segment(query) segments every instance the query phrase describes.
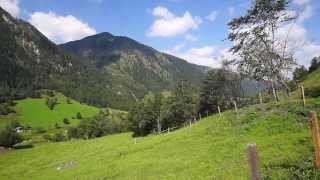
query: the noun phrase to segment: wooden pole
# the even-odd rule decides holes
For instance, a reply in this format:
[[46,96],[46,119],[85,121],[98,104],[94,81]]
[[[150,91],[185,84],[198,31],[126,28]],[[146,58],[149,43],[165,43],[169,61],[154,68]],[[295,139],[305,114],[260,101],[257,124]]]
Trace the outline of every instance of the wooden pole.
[[219,104],[218,106],[218,110],[220,118],[221,116],[221,110]]
[[189,126],[190,128],[192,123],[190,119],[189,124]]
[[317,169],[320,169],[320,141],[319,134],[318,121],[316,112],[312,111],[311,114],[311,126],[313,142],[315,151],[315,164]]
[[208,116],[208,111],[206,111],[206,115],[208,118],[209,114]]
[[250,167],[251,173],[251,180],[260,180],[259,165],[259,161],[258,152],[256,144],[248,144],[248,159]]
[[263,103],[262,98],[262,94],[260,92],[259,95],[259,99],[261,106]]
[[134,144],[138,143],[137,142],[137,138],[134,138]]
[[201,114],[200,112],[199,114],[199,120],[201,120],[202,119]]
[[273,89],[273,94],[276,101],[277,103],[278,101],[278,99],[277,94],[275,88],[271,88]]
[[161,133],[161,129],[160,120],[161,119],[157,118],[157,126],[158,134],[160,134]]
[[237,112],[238,110],[237,106],[236,101],[233,101],[235,111]]
[[300,86],[301,90],[301,96],[303,103],[304,108],[306,104],[305,98],[304,87],[302,86]]

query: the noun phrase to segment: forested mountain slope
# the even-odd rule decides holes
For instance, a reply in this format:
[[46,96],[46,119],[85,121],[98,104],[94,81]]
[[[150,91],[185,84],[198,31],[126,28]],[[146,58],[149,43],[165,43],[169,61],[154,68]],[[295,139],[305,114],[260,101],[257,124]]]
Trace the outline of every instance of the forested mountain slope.
[[112,91],[117,92],[118,96],[122,96],[131,99],[136,97],[141,98],[149,91],[158,92],[167,89],[172,89],[179,80],[183,79],[188,81],[196,87],[199,85],[205,74],[207,67],[191,64],[186,61],[170,55],[159,52],[152,48],[144,45],[127,37],[115,36],[109,33],[105,32],[79,40],[60,45],[62,47],[90,60],[92,64],[93,64],[110,78]]
[[131,39],[122,37],[115,37],[109,34],[104,33],[91,37],[85,38],[79,45],[74,46],[77,42],[68,43],[62,47],[70,46],[74,48],[65,48],[78,53],[74,50],[77,46],[85,48],[89,48],[86,55],[79,53],[82,57],[59,47],[44,36],[35,28],[25,21],[14,18],[0,7],[0,100],[4,101],[9,98],[22,98],[34,95],[35,90],[42,89],[53,89],[61,92],[68,96],[76,99],[82,102],[100,106],[104,106],[108,105],[115,108],[126,109],[138,98],[142,97],[149,91],[161,91],[167,89],[171,89],[176,81],[182,79],[188,80],[193,84],[197,85],[201,80],[204,75],[205,67],[196,66],[185,61],[172,56],[160,53]]

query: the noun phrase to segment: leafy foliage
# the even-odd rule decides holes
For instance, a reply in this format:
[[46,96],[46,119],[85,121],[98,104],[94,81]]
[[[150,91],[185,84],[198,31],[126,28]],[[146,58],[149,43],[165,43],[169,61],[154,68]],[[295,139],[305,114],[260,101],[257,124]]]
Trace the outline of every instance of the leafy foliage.
[[200,95],[199,112],[202,114],[218,112],[218,104],[221,109],[228,109],[232,106],[230,101],[236,101],[240,98],[244,96],[241,84],[241,80],[239,76],[224,69],[217,70],[212,70],[208,72],[207,76],[203,82],[201,92],[200,90]]
[[23,138],[15,131],[16,125],[12,123],[8,124],[5,128],[0,130],[0,146],[8,147],[12,147],[14,145],[23,141]]
[[192,92],[193,92],[188,82],[184,81],[180,81],[171,95],[165,96],[161,94],[154,94],[150,93],[144,97],[141,101],[137,102],[133,108],[129,111],[128,118],[130,125],[131,130],[134,132],[133,136],[144,136],[154,132],[173,127],[178,127],[189,121],[193,120],[196,113],[197,105],[197,99]]
[[286,72],[295,64],[295,60],[291,51],[287,49],[286,40],[276,37],[276,33],[279,27],[285,23],[287,23],[294,19],[288,13],[287,9],[289,1],[287,0],[254,0],[252,6],[248,11],[246,15],[235,18],[230,22],[228,24],[230,32],[228,39],[236,43],[231,50],[234,53],[240,56],[240,59],[235,59],[235,63],[241,73],[253,78],[258,81],[267,80],[283,84],[285,87],[287,82]]

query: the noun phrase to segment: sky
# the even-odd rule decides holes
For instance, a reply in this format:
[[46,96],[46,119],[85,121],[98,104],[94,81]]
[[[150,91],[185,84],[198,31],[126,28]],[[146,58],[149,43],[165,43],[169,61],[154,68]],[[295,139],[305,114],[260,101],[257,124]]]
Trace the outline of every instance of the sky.
[[[129,37],[163,52],[171,54],[187,60],[192,63],[214,67],[219,67],[223,59],[233,58],[233,54],[228,51],[233,44],[227,40],[228,32],[227,24],[231,19],[245,14],[252,2],[251,0],[133,0],[0,0],[0,6],[9,12],[14,16],[29,22],[33,25],[51,40],[58,44],[80,39],[87,36],[103,32],[109,32],[115,35]],[[320,0],[292,0],[288,12],[298,15],[297,20],[290,24],[280,28],[279,35],[288,34],[289,39],[288,43],[290,47],[294,48],[295,56],[299,64],[308,66],[312,58],[320,55]]]

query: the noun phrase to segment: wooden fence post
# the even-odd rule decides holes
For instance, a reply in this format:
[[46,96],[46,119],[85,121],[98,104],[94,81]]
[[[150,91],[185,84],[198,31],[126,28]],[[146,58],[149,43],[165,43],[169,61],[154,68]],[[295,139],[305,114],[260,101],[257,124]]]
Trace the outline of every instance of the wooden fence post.
[[301,90],[301,96],[303,103],[304,108],[306,104],[305,98],[304,87],[302,86],[300,86]]
[[202,119],[201,114],[200,112],[199,114],[199,120],[201,120]]
[[208,115],[208,111],[206,111],[206,117],[210,116]]
[[220,118],[221,116],[221,110],[219,104],[218,106],[218,110]]
[[260,180],[259,165],[259,161],[258,152],[256,144],[248,144],[248,160],[250,165],[251,175],[251,180]]
[[237,106],[236,101],[233,101],[235,111],[238,112],[238,110]]
[[134,144],[138,143],[137,142],[137,138],[134,138]]
[[262,94],[260,92],[259,95],[259,99],[261,106],[263,103],[262,98]]
[[318,121],[316,112],[312,111],[311,114],[311,126],[313,142],[314,146],[315,154],[315,164],[317,169],[320,169],[320,141],[319,134]]
[[191,119],[189,122],[189,127],[191,127],[192,123]]
[[158,134],[161,134],[161,127],[160,120],[161,119],[157,118],[157,126]]
[[276,101],[277,102],[279,102],[278,94],[276,90],[274,89],[276,88],[272,88],[273,90],[273,94]]

